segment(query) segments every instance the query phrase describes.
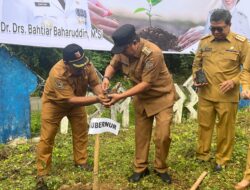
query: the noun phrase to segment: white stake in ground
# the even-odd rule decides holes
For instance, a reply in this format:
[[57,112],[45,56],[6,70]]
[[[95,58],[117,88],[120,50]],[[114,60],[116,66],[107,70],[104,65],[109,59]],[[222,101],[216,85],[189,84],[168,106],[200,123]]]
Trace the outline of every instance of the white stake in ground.
[[120,124],[117,122],[111,119],[107,118],[92,118],[90,122],[89,130],[89,134],[96,134],[95,144],[94,155],[94,159],[93,184],[93,190],[98,190],[100,189],[98,176],[99,164],[99,158],[100,140],[100,136],[99,134],[106,132],[110,132],[116,135],[118,135],[119,130],[120,128]]

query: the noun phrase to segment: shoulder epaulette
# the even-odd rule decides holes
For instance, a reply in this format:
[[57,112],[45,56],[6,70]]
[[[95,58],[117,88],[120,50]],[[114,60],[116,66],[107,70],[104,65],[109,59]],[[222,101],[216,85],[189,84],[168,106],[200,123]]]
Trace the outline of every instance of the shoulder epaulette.
[[202,37],[201,36],[201,40],[205,39],[211,36],[211,34],[208,34]]
[[246,37],[242,36],[243,35],[236,34],[234,37],[238,40],[242,42],[246,40]]
[[142,50],[142,52],[148,56],[149,55],[153,52],[152,51],[151,49],[147,47],[143,47]]

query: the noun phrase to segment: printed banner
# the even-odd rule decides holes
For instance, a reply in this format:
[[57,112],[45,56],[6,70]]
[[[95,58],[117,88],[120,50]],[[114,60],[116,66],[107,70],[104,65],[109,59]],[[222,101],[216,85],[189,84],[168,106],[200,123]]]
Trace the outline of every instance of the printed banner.
[[107,118],[92,118],[90,122],[89,129],[89,134],[98,134],[106,132],[114,133],[112,134],[118,135],[120,127],[120,124],[117,122],[111,119]]
[[0,43],[23,45],[46,47],[56,47],[61,48],[70,43],[76,43],[81,45],[84,49],[101,50],[109,50],[113,47],[111,36],[114,30],[118,27],[127,23],[135,25],[138,34],[142,37],[150,40],[157,44],[164,52],[169,52],[188,53],[196,50],[200,38],[209,33],[209,18],[212,11],[216,8],[222,8],[230,10],[232,17],[232,25],[231,30],[235,32],[243,35],[250,39],[250,29],[249,25],[250,9],[248,9],[250,2],[246,0],[177,0],[173,1],[163,0],[63,0],[0,0]]

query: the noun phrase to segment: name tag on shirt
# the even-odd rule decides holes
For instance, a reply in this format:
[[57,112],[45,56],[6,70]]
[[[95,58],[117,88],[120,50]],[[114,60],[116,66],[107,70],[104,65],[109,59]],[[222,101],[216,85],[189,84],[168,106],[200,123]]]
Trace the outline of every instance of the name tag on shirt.
[[226,49],[228,50],[224,50],[228,52],[233,52],[238,53],[238,51],[236,50]]
[[50,3],[48,2],[35,2],[35,6],[38,7],[50,7]]

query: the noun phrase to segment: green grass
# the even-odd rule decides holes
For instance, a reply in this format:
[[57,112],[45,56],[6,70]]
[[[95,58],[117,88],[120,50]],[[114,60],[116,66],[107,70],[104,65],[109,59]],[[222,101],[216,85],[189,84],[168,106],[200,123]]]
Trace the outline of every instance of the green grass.
[[[236,142],[232,159],[225,170],[220,173],[213,173],[214,159],[209,162],[200,164],[195,159],[195,149],[196,143],[197,125],[196,121],[187,120],[180,124],[176,124],[172,126],[172,142],[167,162],[169,167],[169,172],[173,179],[173,183],[169,185],[164,184],[153,172],[154,146],[152,142],[149,157],[149,168],[152,174],[142,179],[139,183],[133,184],[127,182],[127,177],[132,173],[134,150],[134,127],[131,120],[131,126],[127,129],[122,129],[117,136],[107,133],[100,135],[99,177],[100,182],[102,189],[113,190],[130,190],[134,189],[143,190],[185,190],[189,189],[203,171],[209,172],[200,186],[200,190],[228,190],[233,189],[233,185],[237,182],[241,180],[245,167],[248,144],[248,136],[250,131],[248,127],[250,123],[250,116],[247,110],[239,112],[236,127]],[[0,145],[0,190],[34,190],[36,183],[35,178],[36,174],[35,159],[35,154],[36,144],[32,143],[29,143],[13,147],[6,145]],[[66,135],[58,134],[56,138],[53,154],[53,164],[51,174],[47,179],[49,189],[57,189],[64,185],[72,185],[80,182],[89,186],[93,183],[93,174],[90,172],[84,172],[78,169],[73,166],[71,133]],[[94,146],[94,136],[89,136],[89,144],[88,148],[89,156],[89,162],[93,164]],[[212,150],[213,156],[216,147],[214,138],[212,146]],[[34,115],[33,120],[39,117]]]
[[41,123],[41,115],[40,111],[34,111],[32,112],[31,113],[31,135],[32,137],[37,136],[39,136],[41,124],[40,121]]

